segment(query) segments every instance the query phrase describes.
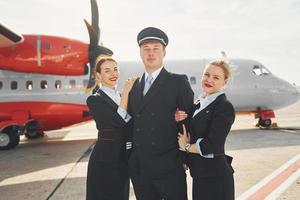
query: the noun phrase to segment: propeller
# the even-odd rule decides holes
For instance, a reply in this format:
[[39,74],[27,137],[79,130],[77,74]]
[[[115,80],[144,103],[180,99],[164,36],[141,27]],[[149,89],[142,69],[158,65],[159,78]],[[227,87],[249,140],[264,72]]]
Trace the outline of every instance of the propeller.
[[105,47],[101,44],[102,45],[99,45],[100,35],[99,21],[99,17],[98,6],[96,0],[91,0],[92,23],[92,25],[85,20],[84,21],[86,26],[88,30],[90,40],[89,45],[89,56],[88,60],[90,65],[90,76],[89,81],[87,86],[87,90],[91,89],[95,84],[95,72],[94,74],[96,60],[100,55],[109,56],[113,55],[113,52],[109,49]]

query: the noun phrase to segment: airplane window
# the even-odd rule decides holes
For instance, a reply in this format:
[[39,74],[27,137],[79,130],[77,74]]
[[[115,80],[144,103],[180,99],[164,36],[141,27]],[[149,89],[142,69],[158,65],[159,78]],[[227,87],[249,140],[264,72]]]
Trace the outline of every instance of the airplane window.
[[2,89],[3,85],[2,81],[0,81],[0,89]]
[[33,82],[31,81],[27,81],[26,84],[26,89],[31,90],[33,89]]
[[11,88],[12,90],[16,90],[18,86],[18,83],[16,81],[12,81],[11,84]]
[[262,67],[262,72],[265,76],[266,75],[270,73],[265,67]]
[[85,79],[87,80],[83,80],[83,87],[86,88],[87,88],[89,80]]
[[76,87],[76,81],[74,80],[70,80],[69,83],[69,88],[72,89]]
[[41,87],[41,89],[47,89],[48,85],[47,87],[47,81],[43,80],[42,80],[40,85]]
[[60,80],[56,80],[55,83],[55,88],[57,89],[61,89],[62,87],[62,82]]
[[256,65],[254,65],[253,69],[253,73],[258,76],[260,76],[262,74],[262,70],[261,70],[260,66]]
[[192,76],[191,78],[190,76],[190,83],[194,85],[195,83],[196,85],[196,77]]

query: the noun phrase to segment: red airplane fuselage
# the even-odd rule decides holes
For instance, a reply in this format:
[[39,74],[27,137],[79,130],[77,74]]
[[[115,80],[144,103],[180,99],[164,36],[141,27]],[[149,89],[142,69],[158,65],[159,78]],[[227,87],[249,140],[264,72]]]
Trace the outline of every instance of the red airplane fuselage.
[[54,36],[38,35],[23,35],[24,41],[15,45],[7,47],[0,48],[0,69],[13,71],[17,72],[36,73],[46,74],[67,75],[80,75],[87,74],[88,52],[88,45],[80,41],[61,37]]

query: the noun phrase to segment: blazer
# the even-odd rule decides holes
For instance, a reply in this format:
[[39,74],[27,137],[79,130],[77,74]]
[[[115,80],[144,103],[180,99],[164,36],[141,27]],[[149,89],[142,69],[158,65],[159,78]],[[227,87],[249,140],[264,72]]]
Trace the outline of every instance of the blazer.
[[111,162],[122,161],[126,161],[126,145],[127,137],[125,129],[126,123],[121,116],[117,113],[118,105],[106,94],[102,90],[98,90],[98,93],[93,94],[87,98],[87,104],[89,108],[90,112],[94,119],[98,130],[98,140],[94,148],[96,156],[95,156],[98,161]]
[[183,110],[190,114],[193,107],[193,92],[185,75],[171,74],[163,68],[144,97],[143,94],[144,76],[134,84],[129,96],[129,112],[132,117],[132,128],[133,146],[129,162],[132,175],[139,173],[144,173],[151,177],[161,177],[168,174],[172,171],[178,169],[182,169],[182,162],[180,158],[177,139],[177,135],[179,131],[179,127],[175,120],[174,115],[176,108]]
[[225,155],[224,147],[227,136],[230,130],[235,118],[235,113],[234,109],[232,105],[227,99],[225,94],[221,94],[209,105],[194,116],[191,120],[190,129],[191,139],[191,143],[196,143],[197,139],[202,138],[204,139],[200,142],[200,148],[203,155],[210,154],[214,154],[215,158],[203,158],[200,154],[196,154],[190,153],[188,163],[192,177],[222,176],[226,173],[233,173],[233,170],[229,162],[227,162],[227,158],[230,158]]

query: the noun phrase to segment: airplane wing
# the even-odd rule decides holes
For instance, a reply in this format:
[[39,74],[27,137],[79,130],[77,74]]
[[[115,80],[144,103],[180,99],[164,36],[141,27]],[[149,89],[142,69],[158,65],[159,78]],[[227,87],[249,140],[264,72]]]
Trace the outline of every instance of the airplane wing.
[[15,33],[10,30],[1,24],[0,25],[0,48],[7,47],[23,42],[24,38],[22,36]]

